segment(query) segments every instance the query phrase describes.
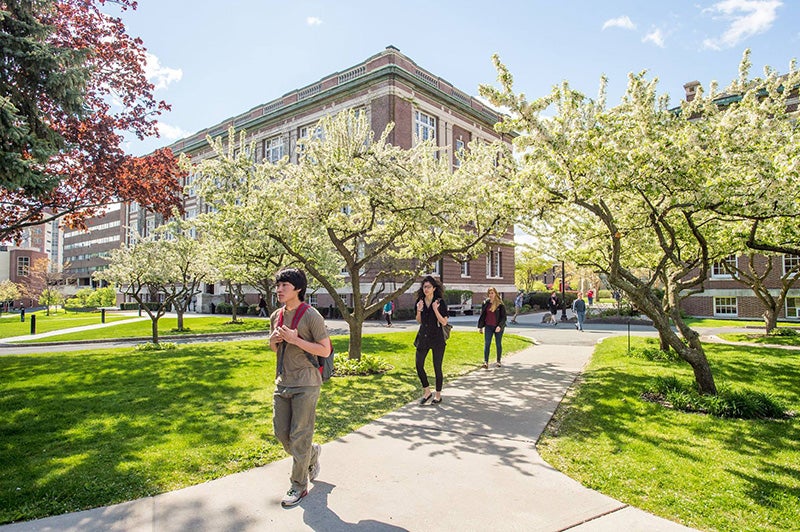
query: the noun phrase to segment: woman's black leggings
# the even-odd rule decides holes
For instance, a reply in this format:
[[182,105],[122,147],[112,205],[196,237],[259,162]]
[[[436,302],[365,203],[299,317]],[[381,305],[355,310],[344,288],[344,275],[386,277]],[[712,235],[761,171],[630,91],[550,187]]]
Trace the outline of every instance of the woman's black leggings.
[[424,367],[426,358],[429,350],[433,351],[433,363],[435,375],[435,387],[436,391],[441,392],[443,384],[443,373],[442,368],[445,345],[439,346],[422,346],[417,348],[416,353],[416,369],[423,388],[429,387],[429,381]]

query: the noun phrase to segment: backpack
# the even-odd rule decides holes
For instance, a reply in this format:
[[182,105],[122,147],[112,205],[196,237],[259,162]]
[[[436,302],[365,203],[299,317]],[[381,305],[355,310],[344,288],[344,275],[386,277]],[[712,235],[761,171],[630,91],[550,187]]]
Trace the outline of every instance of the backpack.
[[[331,350],[328,357],[322,357],[314,356],[306,352],[306,356],[313,366],[319,370],[323,382],[329,380],[333,373],[334,369],[334,354],[333,345],[331,341]],[[300,320],[306,311],[311,306],[303,302],[298,308],[292,320],[290,328],[296,330]],[[284,308],[282,308],[278,318],[278,326],[283,326],[283,318]]]

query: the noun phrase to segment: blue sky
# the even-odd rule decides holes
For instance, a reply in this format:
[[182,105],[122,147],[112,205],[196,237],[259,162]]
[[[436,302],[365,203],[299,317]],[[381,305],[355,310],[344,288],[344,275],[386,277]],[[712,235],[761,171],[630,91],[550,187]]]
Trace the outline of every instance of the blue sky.
[[627,73],[645,70],[659,79],[660,92],[669,94],[674,104],[683,97],[683,84],[694,79],[706,86],[714,79],[724,86],[736,76],[743,50],[752,49],[753,74],[761,74],[765,64],[785,73],[791,59],[800,56],[800,2],[793,0],[673,0],[666,2],[565,0],[476,2],[469,0],[378,2],[334,0],[232,0],[225,2],[201,0],[140,0],[138,10],[121,13],[111,4],[105,10],[122,17],[132,35],[142,37],[150,55],[149,70],[158,97],[172,104],[172,111],[160,117],[161,139],[130,142],[125,148],[135,155],[147,153],[337,71],[345,70],[392,44],[425,69],[475,96],[479,84],[496,82],[491,56],[497,52],[514,75],[516,89],[533,98],[547,94],[552,86],[566,79],[575,88],[594,98],[601,74],[609,77],[608,103],[613,106],[624,92]]

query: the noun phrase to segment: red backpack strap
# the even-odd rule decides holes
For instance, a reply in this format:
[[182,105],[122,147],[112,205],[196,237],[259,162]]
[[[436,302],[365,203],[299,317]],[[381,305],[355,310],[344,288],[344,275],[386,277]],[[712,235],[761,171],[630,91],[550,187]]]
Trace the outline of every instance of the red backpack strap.
[[[290,329],[296,329],[299,322],[303,315],[308,309],[311,306],[304,302],[296,309],[296,312],[292,320]],[[284,322],[284,318],[285,306],[280,309],[280,312],[278,318],[278,327],[282,327]]]
[[291,325],[291,329],[297,329],[300,320],[304,314],[310,307],[307,303],[303,302],[297,309],[292,321]]

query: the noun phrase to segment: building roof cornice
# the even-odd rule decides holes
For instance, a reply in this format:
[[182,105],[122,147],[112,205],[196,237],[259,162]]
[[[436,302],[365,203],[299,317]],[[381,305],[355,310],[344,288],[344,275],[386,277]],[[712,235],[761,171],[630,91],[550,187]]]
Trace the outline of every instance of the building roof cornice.
[[390,45],[383,51],[350,68],[326,76],[313,83],[287,93],[281,97],[253,108],[169,145],[174,152],[183,153],[193,151],[205,146],[206,136],[225,136],[232,125],[236,130],[256,128],[263,124],[300,111],[322,101],[387,78],[402,79],[416,89],[446,101],[453,107],[474,119],[490,126],[504,117],[479,100],[463,92],[442,78],[434,75],[418,66],[415,62]]

